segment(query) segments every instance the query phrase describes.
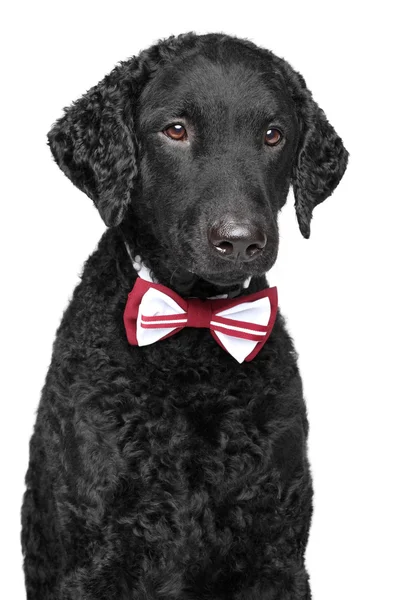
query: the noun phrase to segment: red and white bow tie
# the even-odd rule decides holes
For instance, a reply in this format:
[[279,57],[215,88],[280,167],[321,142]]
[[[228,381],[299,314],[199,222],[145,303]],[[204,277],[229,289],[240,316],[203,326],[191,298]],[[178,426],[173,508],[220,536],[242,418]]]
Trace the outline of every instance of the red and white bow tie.
[[277,287],[265,289],[256,293],[233,299],[212,299],[202,300],[195,298],[184,299],[168,288],[160,284],[150,282],[138,277],[128,298],[124,314],[124,322],[129,343],[133,345],[144,346],[166,338],[177,333],[185,327],[209,328],[212,335],[219,345],[232,355],[239,363],[252,360],[259,352],[271,333],[277,313]]

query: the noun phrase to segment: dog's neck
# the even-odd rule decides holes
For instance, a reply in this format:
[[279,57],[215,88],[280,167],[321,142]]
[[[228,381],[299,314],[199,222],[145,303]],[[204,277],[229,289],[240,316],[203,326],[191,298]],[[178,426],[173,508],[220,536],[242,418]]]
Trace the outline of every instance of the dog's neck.
[[245,279],[241,283],[230,286],[217,286],[186,270],[169,266],[162,251],[151,237],[147,235],[145,240],[137,237],[133,239],[132,230],[120,226],[120,230],[133,268],[138,272],[142,269],[141,276],[145,275],[148,280],[162,284],[172,289],[183,297],[211,298],[220,296],[232,298],[244,294],[252,293],[268,287],[265,276]]

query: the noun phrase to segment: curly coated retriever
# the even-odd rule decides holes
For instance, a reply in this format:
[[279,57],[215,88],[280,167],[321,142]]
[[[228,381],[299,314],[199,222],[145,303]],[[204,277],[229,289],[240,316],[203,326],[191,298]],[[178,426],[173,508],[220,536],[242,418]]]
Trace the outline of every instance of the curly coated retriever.
[[[312,511],[312,485],[307,456],[308,425],[295,349],[279,310],[272,320],[274,294],[264,276],[276,260],[278,249],[278,216],[292,184],[300,232],[308,238],[313,208],[332,193],[346,169],[348,153],[298,73],[285,61],[247,41],[220,34],[196,35],[192,33],[163,40],[120,65],[67,109],[47,136],[55,161],[72,182],[93,200],[108,228],[84,267],[82,277],[59,327],[31,441],[22,516],[22,543],[28,600],[260,600],[309,599],[311,595],[304,559]],[[134,317],[127,298],[134,284],[159,295],[171,293],[173,319],[161,311]],[[270,303],[268,322],[239,320],[236,329],[224,302],[254,308],[259,300]],[[214,327],[202,308],[217,306]],[[139,335],[159,334],[159,341],[139,341]],[[257,352],[235,350],[236,344],[257,348]],[[193,326],[193,311],[198,313],[198,326]]]

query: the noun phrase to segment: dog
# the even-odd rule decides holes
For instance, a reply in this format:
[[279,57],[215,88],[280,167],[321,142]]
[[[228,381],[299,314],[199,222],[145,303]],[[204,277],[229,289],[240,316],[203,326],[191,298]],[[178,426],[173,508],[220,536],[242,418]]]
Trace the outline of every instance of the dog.
[[[22,510],[22,546],[28,600],[268,600],[301,600],[312,598],[304,557],[312,514],[312,483],[307,455],[308,422],[295,349],[276,304],[276,290],[269,287],[265,275],[276,261],[279,241],[277,218],[292,185],[299,230],[308,239],[313,209],[333,192],[345,172],[349,153],[299,75],[286,61],[248,41],[221,34],[198,35],[191,33],[165,39],[120,65],[68,108],[47,135],[54,159],[68,178],[91,198],[108,228],[85,265],[82,276],[59,326],[30,444],[30,457]],[[158,308],[151,317],[141,308],[144,297],[169,304],[173,317]],[[252,311],[259,305],[267,321],[250,322],[240,310]]]

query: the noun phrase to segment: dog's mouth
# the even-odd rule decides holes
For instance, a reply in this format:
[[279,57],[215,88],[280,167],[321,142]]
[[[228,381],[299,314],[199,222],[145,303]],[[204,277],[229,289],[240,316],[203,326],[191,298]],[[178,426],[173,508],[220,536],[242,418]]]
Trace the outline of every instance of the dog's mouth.
[[224,272],[212,272],[205,273],[199,270],[181,268],[175,269],[172,274],[168,283],[180,294],[185,296],[212,297],[217,295],[230,293],[234,291],[237,293],[249,286],[252,275],[242,271],[234,273]]
[[258,264],[252,263],[246,263],[226,264],[224,270],[205,269],[193,264],[187,267],[186,273],[191,275],[196,279],[198,284],[202,282],[211,290],[213,290],[213,295],[228,293],[233,288],[238,288],[243,289],[247,288],[252,278],[264,276],[268,270],[269,264],[268,260],[266,265],[263,261],[257,261]]
[[217,287],[227,287],[241,285],[245,285],[248,281],[251,276],[243,275],[239,277],[225,276],[223,274],[219,274],[214,276],[204,275],[200,275],[200,277],[209,283]]
[[193,265],[190,270],[198,277],[213,285],[220,287],[227,287],[241,285],[253,277],[259,277],[265,274],[274,261],[272,254],[265,260],[255,261],[251,263],[242,263],[238,262],[229,264],[227,261],[223,269],[219,268],[216,270],[212,269],[208,270],[197,268]]

